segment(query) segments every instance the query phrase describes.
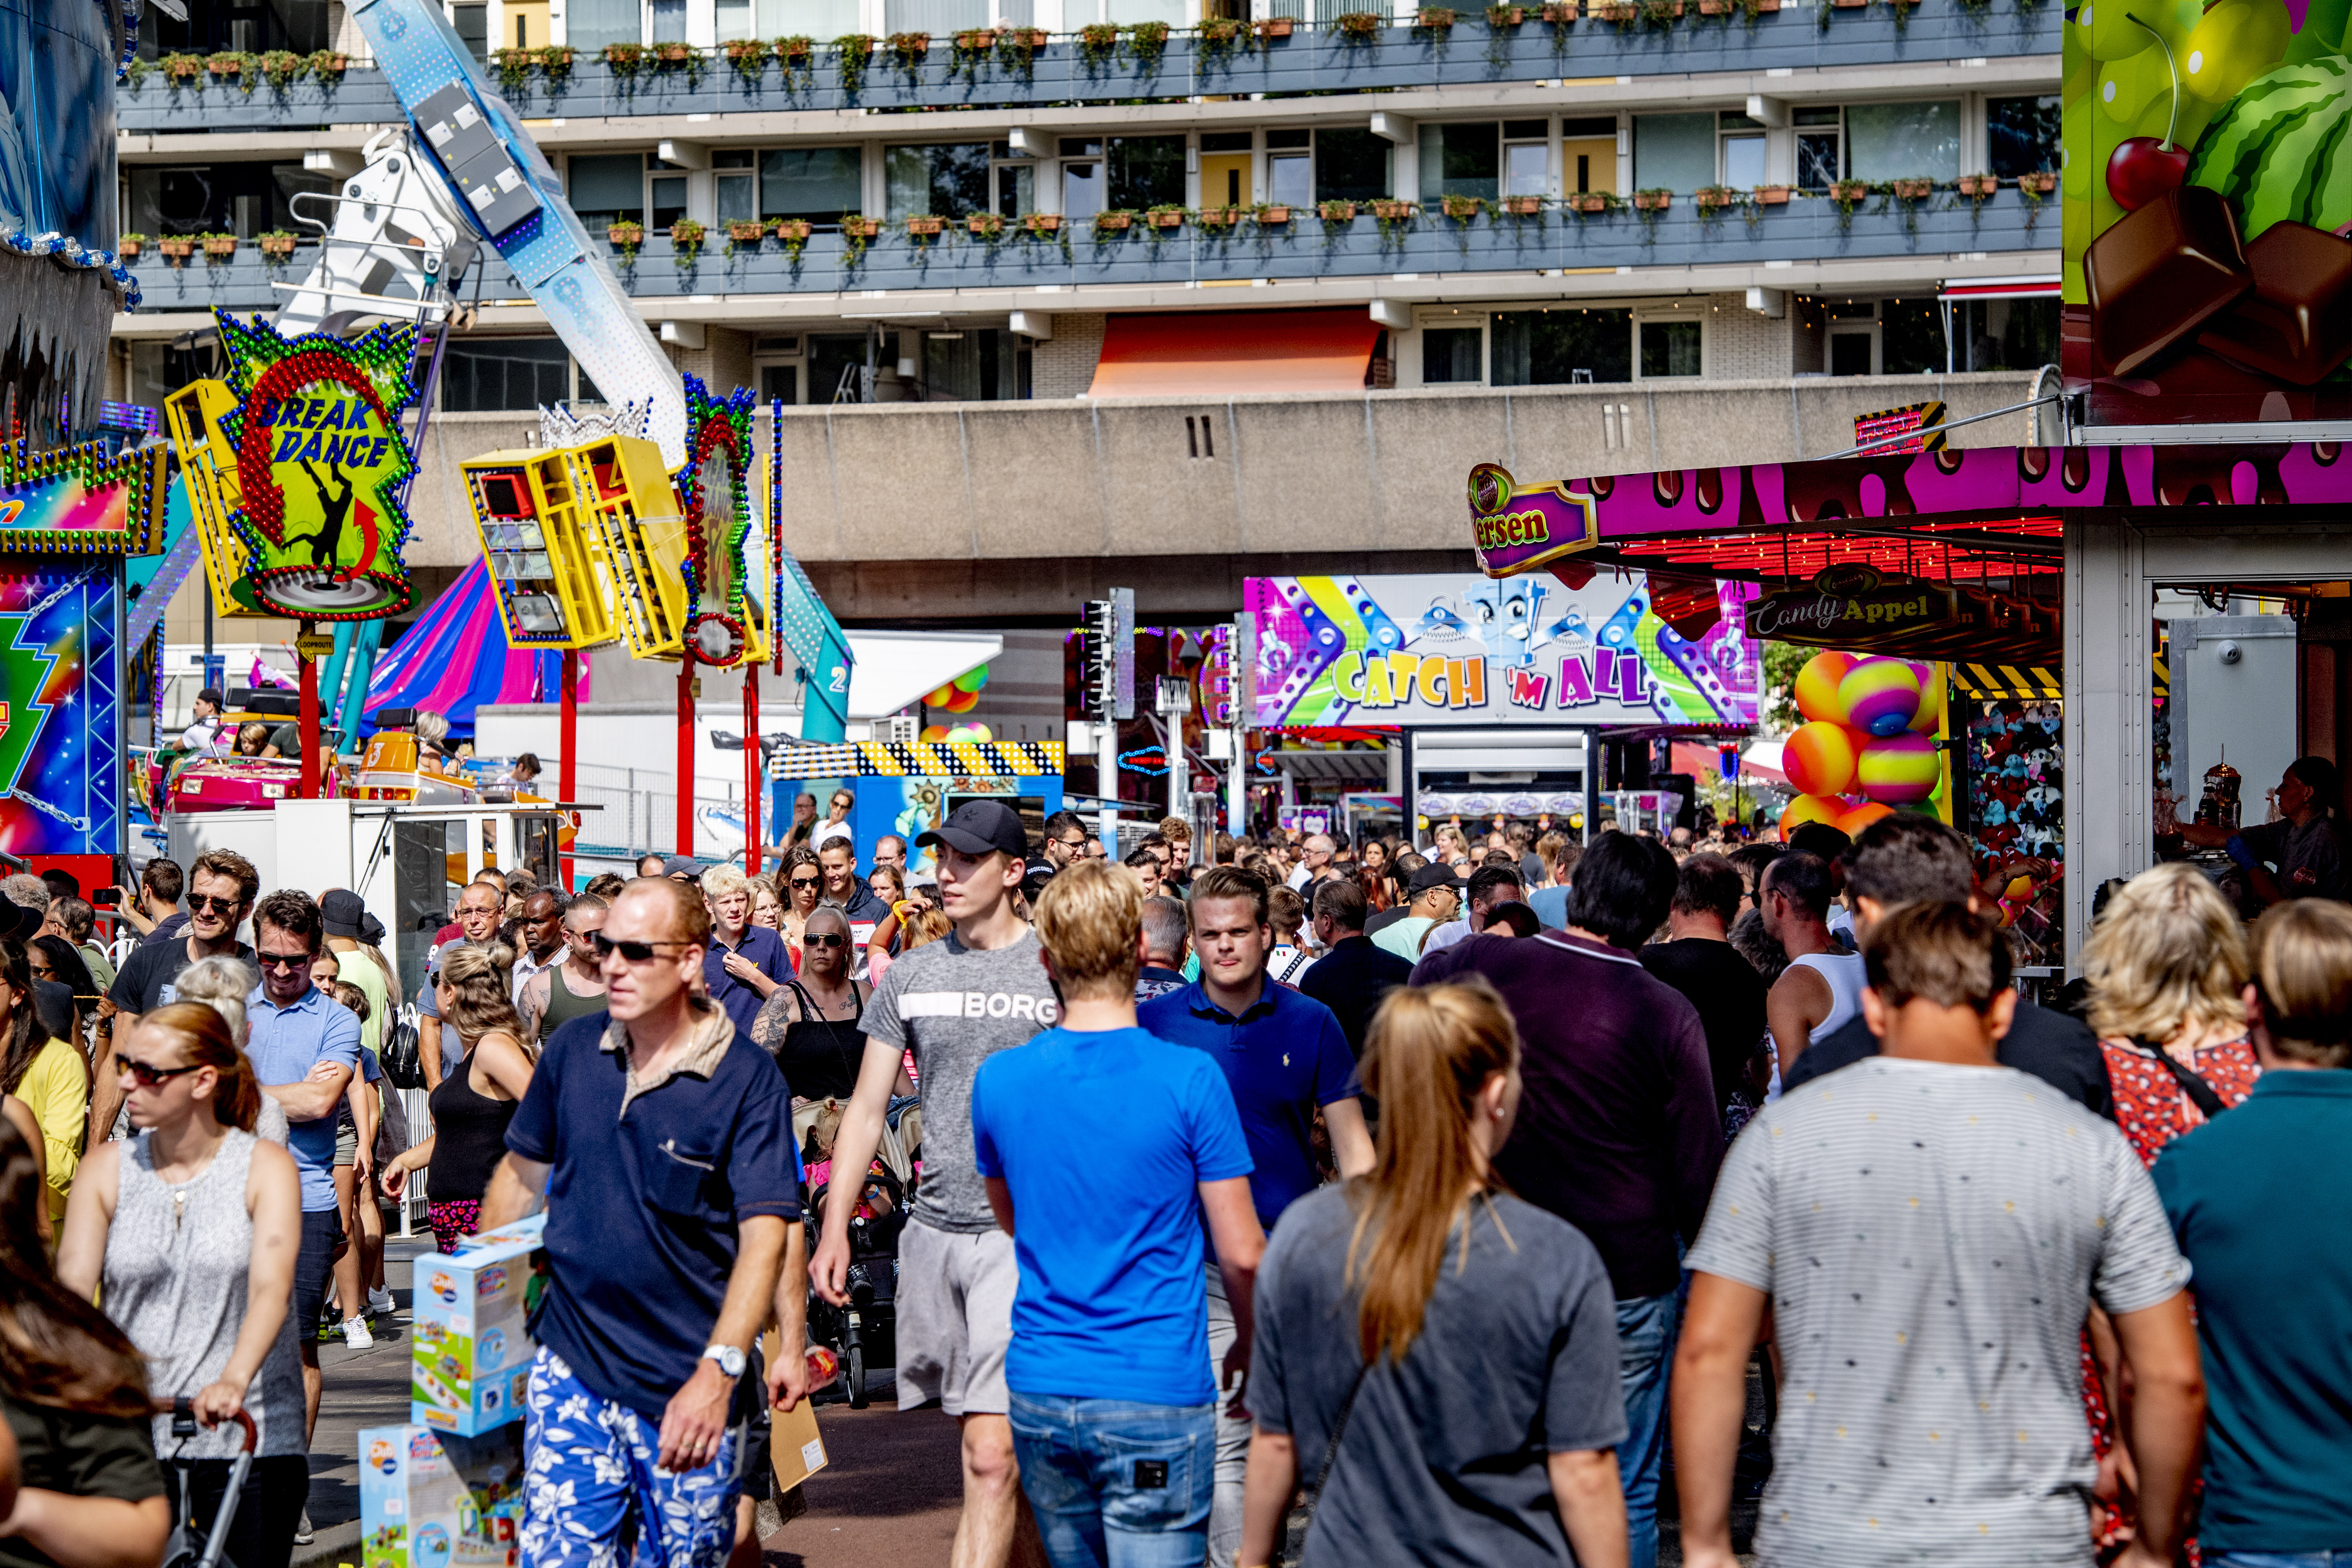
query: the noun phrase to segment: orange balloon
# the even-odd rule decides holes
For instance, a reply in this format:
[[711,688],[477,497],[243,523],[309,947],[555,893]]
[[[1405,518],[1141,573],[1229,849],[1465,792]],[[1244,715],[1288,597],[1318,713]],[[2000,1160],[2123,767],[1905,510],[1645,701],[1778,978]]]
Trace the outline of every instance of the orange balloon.
[[1853,785],[1864,738],[1844,726],[1816,720],[1799,727],[1783,745],[1782,768],[1790,783],[1804,794],[1825,796],[1844,793]]
[[948,727],[935,724],[924,728],[920,734],[920,741],[927,742],[938,742],[945,740],[948,734]]
[[1865,802],[1844,811],[1832,824],[1850,837],[1856,837],[1865,828],[1876,821],[1894,814],[1894,807],[1876,802]]
[[1801,795],[1792,799],[1784,809],[1778,825],[1781,839],[1785,842],[1795,830],[1811,822],[1834,823],[1846,807],[1844,801],[1833,796]]
[[949,688],[944,689],[949,693],[945,700],[933,705],[944,708],[950,713],[963,713],[978,706],[981,695],[977,692],[966,692]]
[[1846,707],[1839,699],[1839,687],[1845,674],[1858,660],[1855,655],[1835,651],[1825,651],[1814,656],[1801,668],[1794,682],[1792,696],[1801,714],[1807,720],[1840,724],[1847,723]]

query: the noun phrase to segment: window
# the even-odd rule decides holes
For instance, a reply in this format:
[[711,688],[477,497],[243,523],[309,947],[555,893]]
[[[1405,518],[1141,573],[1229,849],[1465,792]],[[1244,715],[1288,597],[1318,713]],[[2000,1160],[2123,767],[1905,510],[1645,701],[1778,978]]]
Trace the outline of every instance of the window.
[[1178,30],[1187,26],[1188,20],[1184,0],[1108,0],[1104,20],[1124,26],[1145,22],[1160,22]]
[[758,217],[755,186],[756,174],[754,155],[750,150],[715,150],[711,154],[715,190],[714,216],[721,226],[731,221],[752,221]]
[[1946,361],[1946,347],[1939,306],[1933,298],[1884,300],[1880,305],[1881,374],[1911,374],[1943,371]]
[[1958,173],[1959,105],[1956,100],[1932,102],[1853,105],[1847,108],[1848,164],[1853,179],[1874,181],[1916,177],[1952,180]]
[[1502,194],[1506,195],[1543,195],[1549,191],[1549,125],[1542,120],[1504,121],[1502,127],[1503,145]]
[[1575,193],[1614,192],[1617,187],[1617,123],[1613,118],[1564,119],[1561,127],[1562,179],[1565,190]]
[[1425,328],[1423,331],[1423,381],[1426,384],[1475,384],[1483,381],[1483,331],[1477,327]]
[[655,174],[648,182],[650,215],[646,224],[649,229],[665,231],[688,216],[688,175],[681,174]]
[[1636,116],[1633,124],[1633,179],[1636,189],[1662,188],[1685,194],[1717,182],[1716,117],[1710,113]]
[[1001,157],[991,165],[995,198],[994,210],[1001,216],[1010,219],[1036,209],[1035,192],[1036,166],[1034,163],[1005,161]]
[[2035,369],[2058,361],[2059,310],[2056,298],[2047,296],[2031,299],[1959,300],[1953,304],[1954,367],[1965,371]]
[[887,147],[885,153],[887,217],[894,219],[926,214],[951,218],[991,210],[990,142]]
[[923,395],[927,401],[987,401],[1012,400],[1027,397],[1026,374],[1028,355],[1025,341],[1006,330],[982,330],[927,331],[923,343]]
[[884,12],[885,32],[927,32],[942,37],[958,31],[985,28],[989,24],[988,0],[885,0]]
[[444,358],[441,388],[442,408],[447,412],[522,411],[564,401],[570,396],[570,356],[559,338],[452,339]]
[[687,41],[687,0],[650,0],[651,26],[651,41],[656,43],[682,43]]
[[1492,316],[1491,383],[1496,385],[1564,384],[1581,383],[1622,383],[1632,381],[1632,316],[1629,309],[1558,308],[1547,310],[1497,312]]
[[1701,321],[1695,320],[1645,321],[1640,323],[1641,374],[1644,379],[1701,375]]
[[461,46],[478,61],[487,59],[488,45],[488,6],[486,3],[470,3],[461,0],[451,10],[450,18]]
[[[1253,153],[1251,133],[1244,132],[1202,132],[1199,138],[1200,205],[1206,206],[1242,206],[1251,202],[1253,188]],[[1299,199],[1303,201],[1307,193],[1302,190]]]
[[638,43],[643,36],[639,0],[570,0],[567,11],[567,35],[570,47],[585,54],[611,43]]
[[1140,210],[1162,204],[1183,204],[1185,197],[1185,141],[1180,136],[1112,138],[1108,144],[1108,205],[1114,209]]
[[2056,170],[2060,162],[2060,98],[2053,96],[1987,100],[1986,108],[1990,172],[2000,177],[2012,179],[2021,174]]
[[622,220],[644,223],[646,215],[644,160],[642,153],[573,155],[567,160],[567,198],[583,223],[592,233]]
[[774,38],[799,33],[824,40],[860,31],[859,0],[755,0],[755,21],[751,36]]
[[777,149],[765,152],[760,157],[760,216],[833,223],[846,214],[863,211],[861,153],[856,146]]
[[715,15],[717,42],[722,43],[749,38],[755,36],[755,28],[752,0],[717,0]]
[[1315,197],[1318,200],[1366,201],[1386,197],[1391,192],[1390,144],[1367,128],[1324,128],[1314,132]]
[[1098,159],[1082,162],[1064,162],[1063,166],[1062,211],[1066,221],[1074,225],[1088,220],[1104,208],[1104,165]]
[[1826,192],[1832,184],[1843,177],[1843,137],[1841,110],[1833,109],[1801,109],[1796,111],[1797,185],[1801,189],[1815,193]]
[[1720,156],[1720,184],[1738,189],[1751,189],[1765,183],[1766,142],[1762,124],[1744,114],[1726,112],[1719,116]]
[[1423,124],[1419,127],[1419,167],[1420,200],[1433,207],[1444,196],[1465,196],[1492,201],[1500,195],[1499,122],[1487,121],[1449,124]]

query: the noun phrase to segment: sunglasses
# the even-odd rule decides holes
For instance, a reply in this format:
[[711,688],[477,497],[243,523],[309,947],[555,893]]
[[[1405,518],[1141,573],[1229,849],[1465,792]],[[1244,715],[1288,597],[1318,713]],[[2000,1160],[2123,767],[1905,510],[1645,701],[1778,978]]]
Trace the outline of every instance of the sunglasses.
[[629,963],[642,963],[649,962],[655,957],[656,949],[667,947],[684,947],[695,944],[678,941],[647,942],[609,939],[600,931],[590,939],[600,958],[608,957],[617,952]]
[[233,913],[243,906],[241,900],[234,897],[224,898],[211,895],[191,894],[187,900],[192,912],[200,913],[205,912]]
[[261,965],[274,969],[309,968],[314,961],[314,955],[306,952],[282,953],[257,952],[256,958]]
[[790,886],[796,889],[806,888],[816,888],[821,886],[821,878],[812,877],[808,878],[795,877],[790,879]]
[[836,933],[803,936],[803,947],[830,948],[842,948],[847,945],[845,938]]
[[142,1088],[153,1089],[168,1079],[198,1070],[202,1063],[165,1068],[154,1067],[131,1058],[118,1052],[112,1057],[117,1075],[126,1071],[132,1075],[136,1083]]

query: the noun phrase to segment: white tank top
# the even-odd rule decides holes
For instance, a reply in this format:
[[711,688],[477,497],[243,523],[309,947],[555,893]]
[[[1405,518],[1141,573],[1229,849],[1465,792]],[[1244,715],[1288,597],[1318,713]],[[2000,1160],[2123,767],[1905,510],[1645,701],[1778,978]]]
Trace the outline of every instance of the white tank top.
[[1859,1015],[1861,993],[1866,983],[1864,961],[1858,953],[1825,952],[1802,955],[1791,961],[1791,967],[1803,966],[1821,975],[1832,993],[1832,1007],[1825,1018],[1812,1028],[1810,1038],[1815,1042],[1822,1039]]

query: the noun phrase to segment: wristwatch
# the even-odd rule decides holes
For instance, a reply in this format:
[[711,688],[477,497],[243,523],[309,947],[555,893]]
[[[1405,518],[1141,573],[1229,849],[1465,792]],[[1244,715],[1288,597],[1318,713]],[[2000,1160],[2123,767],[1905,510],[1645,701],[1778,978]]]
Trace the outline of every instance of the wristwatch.
[[730,1379],[740,1378],[746,1369],[748,1359],[745,1352],[733,1346],[715,1343],[706,1346],[699,1359],[717,1363],[724,1375]]

